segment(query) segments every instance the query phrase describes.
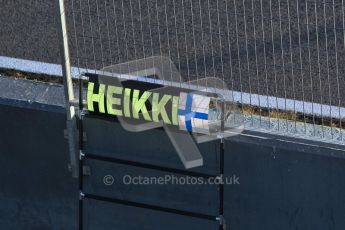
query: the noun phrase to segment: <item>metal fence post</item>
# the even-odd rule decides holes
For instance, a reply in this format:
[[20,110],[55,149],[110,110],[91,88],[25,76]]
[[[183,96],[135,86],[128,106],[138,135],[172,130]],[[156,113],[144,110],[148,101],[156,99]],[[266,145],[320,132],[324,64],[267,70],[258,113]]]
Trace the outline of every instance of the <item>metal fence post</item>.
[[65,98],[65,102],[67,117],[67,123],[68,139],[70,159],[70,167],[74,178],[78,178],[77,150],[76,149],[77,144],[76,137],[76,126],[75,109],[71,102],[74,98],[73,86],[72,81],[70,59],[68,41],[68,36],[66,22],[66,16],[65,11],[64,0],[56,0],[57,28],[61,60],[62,67],[63,81],[64,90]]

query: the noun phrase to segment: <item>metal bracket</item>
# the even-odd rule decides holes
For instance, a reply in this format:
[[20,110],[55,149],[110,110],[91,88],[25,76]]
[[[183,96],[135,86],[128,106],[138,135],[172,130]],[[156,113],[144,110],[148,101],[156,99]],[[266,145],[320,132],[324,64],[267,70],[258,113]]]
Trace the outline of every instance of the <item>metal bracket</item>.
[[78,115],[81,120],[83,120],[85,116],[87,113],[87,111],[83,110],[79,110]]
[[84,75],[79,75],[78,78],[84,81],[88,81],[89,79],[89,77]]
[[83,200],[85,198],[85,194],[81,191],[79,191],[79,200]]
[[91,174],[91,170],[90,166],[88,166],[84,165],[83,168],[83,175],[86,176],[90,176]]
[[223,230],[226,230],[226,226],[225,219],[223,215],[219,215],[221,216],[216,217],[216,219],[219,223],[219,225],[223,227]]
[[80,149],[79,154],[79,160],[83,160],[85,157],[85,155]]

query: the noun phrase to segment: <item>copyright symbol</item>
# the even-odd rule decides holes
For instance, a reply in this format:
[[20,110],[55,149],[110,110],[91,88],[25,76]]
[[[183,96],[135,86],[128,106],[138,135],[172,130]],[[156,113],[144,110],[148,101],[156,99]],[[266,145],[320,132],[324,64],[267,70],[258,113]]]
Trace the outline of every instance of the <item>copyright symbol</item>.
[[108,186],[112,185],[114,182],[114,177],[110,175],[106,175],[105,177],[104,175],[103,182],[104,184]]

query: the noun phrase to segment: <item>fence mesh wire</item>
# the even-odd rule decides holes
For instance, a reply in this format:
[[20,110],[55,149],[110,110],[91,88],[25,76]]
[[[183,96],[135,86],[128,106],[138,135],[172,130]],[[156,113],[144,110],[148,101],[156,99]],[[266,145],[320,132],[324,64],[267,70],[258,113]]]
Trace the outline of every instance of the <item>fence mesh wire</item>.
[[344,128],[345,102],[345,64],[345,29],[344,0],[158,0],[66,0],[66,6],[72,64],[91,72],[112,65],[154,56],[164,56],[171,59],[185,80],[189,81],[206,77],[214,77],[224,80],[231,92],[238,92],[240,96],[236,98],[247,118],[247,129],[263,129],[280,133],[297,134],[307,137],[320,138],[342,142],[343,136],[340,128]]

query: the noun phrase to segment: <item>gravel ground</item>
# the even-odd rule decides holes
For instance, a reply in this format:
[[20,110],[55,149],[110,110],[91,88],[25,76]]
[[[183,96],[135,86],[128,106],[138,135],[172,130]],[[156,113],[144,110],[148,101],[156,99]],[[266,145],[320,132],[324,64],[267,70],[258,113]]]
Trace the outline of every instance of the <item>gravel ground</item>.
[[[115,0],[115,8],[112,0],[92,0],[89,10],[86,0],[66,0],[71,46],[72,64],[92,68],[100,68],[111,64],[133,60],[155,55],[170,56],[185,78],[193,79],[197,77],[212,76],[223,78],[229,83],[229,88],[235,90],[328,104],[345,106],[345,65],[335,65],[345,61],[344,49],[343,18],[340,0],[335,0],[334,15],[331,1],[326,1],[325,10],[323,1],[317,1],[316,8],[312,1],[308,1],[308,10],[305,1],[283,1],[278,6],[278,1],[272,1],[273,24],[270,24],[270,8],[269,1],[262,1],[263,18],[262,18],[260,1],[243,0],[227,1],[228,12],[224,1],[219,1],[218,9],[215,1],[197,0],[169,0],[159,1],[156,8],[156,0],[124,1]],[[55,63],[59,63],[59,55],[55,25],[55,16],[54,1],[32,0],[1,1],[0,18],[0,55]],[[73,2],[76,30],[74,30],[72,3]],[[306,33],[308,24],[310,33]],[[336,33],[332,30],[335,24]],[[297,31],[301,30],[301,37]],[[231,46],[229,51],[228,40]],[[220,16],[218,24],[218,12]]]

